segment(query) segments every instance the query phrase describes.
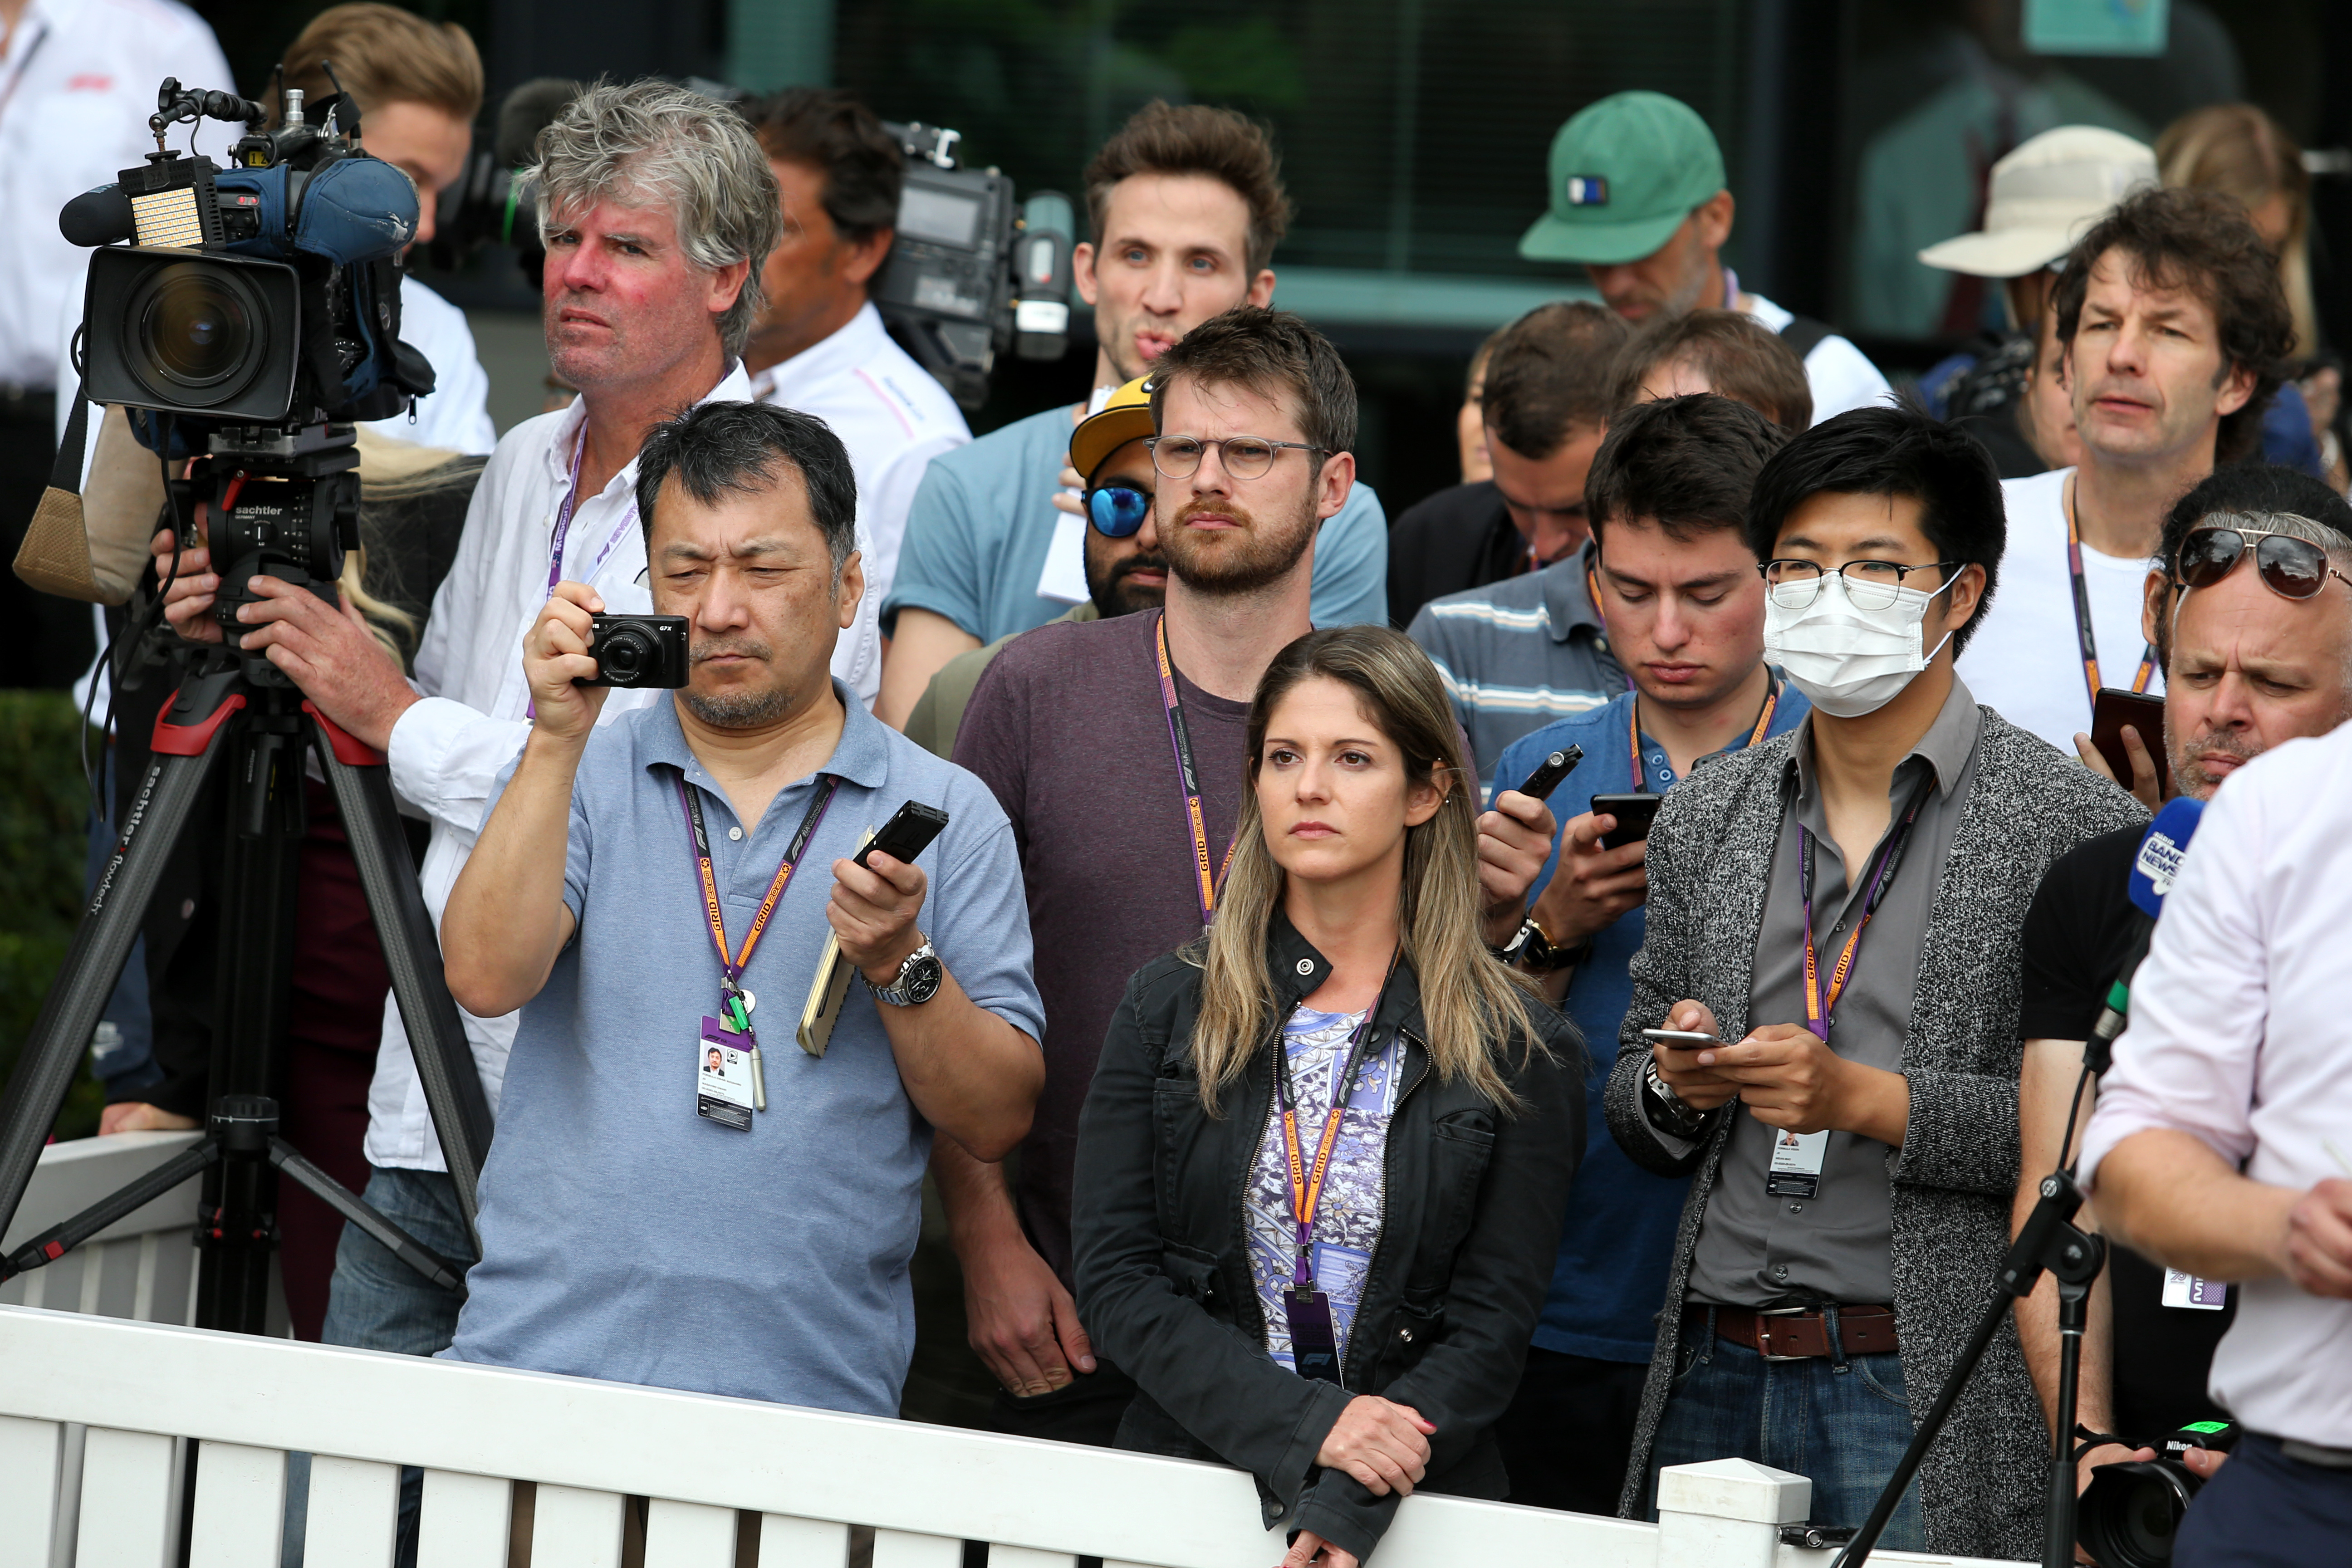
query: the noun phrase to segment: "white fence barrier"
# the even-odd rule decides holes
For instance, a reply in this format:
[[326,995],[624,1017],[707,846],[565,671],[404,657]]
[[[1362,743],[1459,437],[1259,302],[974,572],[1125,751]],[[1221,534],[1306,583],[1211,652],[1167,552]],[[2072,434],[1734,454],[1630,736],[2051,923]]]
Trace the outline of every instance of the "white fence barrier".
[[[1272,1568],[1285,1547],[1261,1528],[1251,1480],[1214,1466],[732,1399],[310,1345],[68,1311],[0,1306],[0,1511],[10,1543],[51,1541],[53,1568],[168,1568],[186,1512],[191,1568],[278,1568],[289,1452],[315,1454],[307,1508],[307,1561],[316,1568],[389,1568],[400,1465],[425,1468],[419,1568],[506,1567],[585,1568],[846,1568],[853,1526],[873,1531],[872,1568],[958,1568],[963,1541],[992,1542],[991,1568],[1073,1568],[1077,1555],[1159,1568]],[[1593,1568],[1800,1568],[1832,1556],[1780,1544],[1778,1525],[1805,1519],[1811,1482],[1737,1459],[1670,1471],[1659,1526],[1431,1496],[1409,1499],[1378,1552],[1379,1568],[1464,1568],[1500,1562]],[[186,1209],[159,1214],[155,1229],[122,1228],[131,1301],[156,1297],[165,1253],[194,1219]],[[115,1152],[47,1154],[37,1187],[59,1211],[23,1230],[42,1229],[74,1205],[55,1192]],[[77,1289],[103,1312],[115,1266],[101,1259]],[[196,1444],[194,1509],[183,1510],[185,1443]],[[1888,1552],[1874,1562],[1961,1565],[1963,1560]]]

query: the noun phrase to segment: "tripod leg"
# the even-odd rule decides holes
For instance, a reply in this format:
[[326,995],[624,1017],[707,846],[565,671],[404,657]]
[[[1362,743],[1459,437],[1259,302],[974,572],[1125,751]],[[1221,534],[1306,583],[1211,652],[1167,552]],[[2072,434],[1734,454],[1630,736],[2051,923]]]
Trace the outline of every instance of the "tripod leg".
[[492,1118],[456,1004],[446,986],[436,937],[405,847],[385,764],[380,757],[340,731],[308,701],[302,705],[315,725],[321,766],[333,791],[382,945],[417,1071],[469,1233],[475,1225],[477,1184],[492,1133]]
[[136,939],[148,904],[223,744],[224,729],[215,728],[197,752],[154,755],[122,824],[118,842],[26,1044],[0,1109],[0,1231],[14,1218],[98,1021]]
[[1903,1496],[1996,1333],[2007,1321],[2014,1299],[1998,1292],[1987,1308],[1863,1526],[1837,1560],[1835,1568],[1862,1568],[1887,1526]]
[[0,1261],[0,1282],[51,1263],[100,1231],[205,1171],[220,1158],[221,1149],[218,1140],[207,1137],[112,1194],[30,1240]]
[[423,1277],[445,1289],[462,1293],[463,1282],[457,1268],[391,1222],[278,1137],[270,1138],[269,1162],[341,1214],[347,1222],[357,1226]]

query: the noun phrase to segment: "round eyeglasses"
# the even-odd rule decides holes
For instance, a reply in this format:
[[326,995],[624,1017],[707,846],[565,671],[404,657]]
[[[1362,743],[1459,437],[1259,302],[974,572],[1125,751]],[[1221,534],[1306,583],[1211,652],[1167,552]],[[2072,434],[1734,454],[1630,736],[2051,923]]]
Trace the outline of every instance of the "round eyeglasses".
[[2192,530],[2185,538],[2175,557],[2174,574],[2188,588],[2207,588],[2223,580],[2251,548],[2259,577],[2274,594],[2294,600],[2310,599],[2319,594],[2331,574],[2352,587],[2352,580],[2330,566],[2326,552],[2320,545],[2284,534],[2248,529],[2209,527]]
[[1146,438],[1157,472],[1173,480],[1190,478],[1198,470],[1203,451],[1210,447],[1218,448],[1220,462],[1230,478],[1246,480],[1263,477],[1271,468],[1280,450],[1287,448],[1323,454],[1327,450],[1310,444],[1244,436],[1212,440],[1177,434]]
[[1152,494],[1129,485],[1110,484],[1090,489],[1084,498],[1087,515],[1093,529],[1108,539],[1125,539],[1135,535],[1150,514],[1153,500]]
[[[1781,608],[1791,610],[1806,609],[1815,601],[1829,575],[1843,578],[1844,593],[1854,608],[1865,611],[1883,610],[1894,605],[1909,575],[1916,573],[1941,574],[1965,563],[1957,562],[1908,564],[1879,560],[1853,561],[1832,569],[1805,559],[1781,558],[1759,565],[1771,600]],[[1947,585],[1939,579],[1930,592]]]

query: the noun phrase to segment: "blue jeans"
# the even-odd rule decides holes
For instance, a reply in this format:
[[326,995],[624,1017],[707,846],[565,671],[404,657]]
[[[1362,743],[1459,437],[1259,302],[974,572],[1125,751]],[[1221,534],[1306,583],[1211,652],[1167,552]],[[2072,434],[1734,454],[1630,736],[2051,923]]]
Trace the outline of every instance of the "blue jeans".
[[[462,1298],[428,1281],[356,1226],[345,1225],[340,1243],[321,1342],[330,1344],[429,1357],[453,1340]],[[478,1260],[456,1198],[453,1179],[445,1173],[373,1166],[363,1197],[369,1205],[461,1270]],[[289,1455],[288,1501],[281,1568],[302,1568],[310,1457]],[[415,1568],[422,1480],[421,1468],[402,1468],[396,1568]]]
[[[1860,1527],[1915,1434],[1898,1352],[1768,1362],[1761,1352],[1716,1338],[1706,1324],[1686,1325],[1678,1351],[1678,1366],[1651,1455],[1649,1517],[1656,1518],[1657,1476],[1663,1468],[1738,1457],[1813,1480],[1810,1522],[1831,1527]],[[1924,1550],[1923,1526],[1916,1477],[1895,1512],[1879,1544],[1889,1550]]]
[[2276,1568],[2342,1562],[2352,1548],[2352,1470],[2331,1468],[2287,1457],[2274,1437],[2250,1432],[2243,1435],[2227,1464],[2197,1495],[2179,1531],[2172,1559],[2179,1568]]

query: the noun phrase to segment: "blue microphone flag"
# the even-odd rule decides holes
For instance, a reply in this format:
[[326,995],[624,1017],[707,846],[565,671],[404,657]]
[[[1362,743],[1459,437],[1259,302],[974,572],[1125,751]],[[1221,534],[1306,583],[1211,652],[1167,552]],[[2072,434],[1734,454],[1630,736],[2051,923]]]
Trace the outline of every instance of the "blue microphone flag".
[[2158,918],[2178,874],[2183,856],[2202,816],[2204,802],[2181,795],[2168,803],[2156,816],[2143,837],[2129,879],[2129,896],[2134,905],[2151,919]]

